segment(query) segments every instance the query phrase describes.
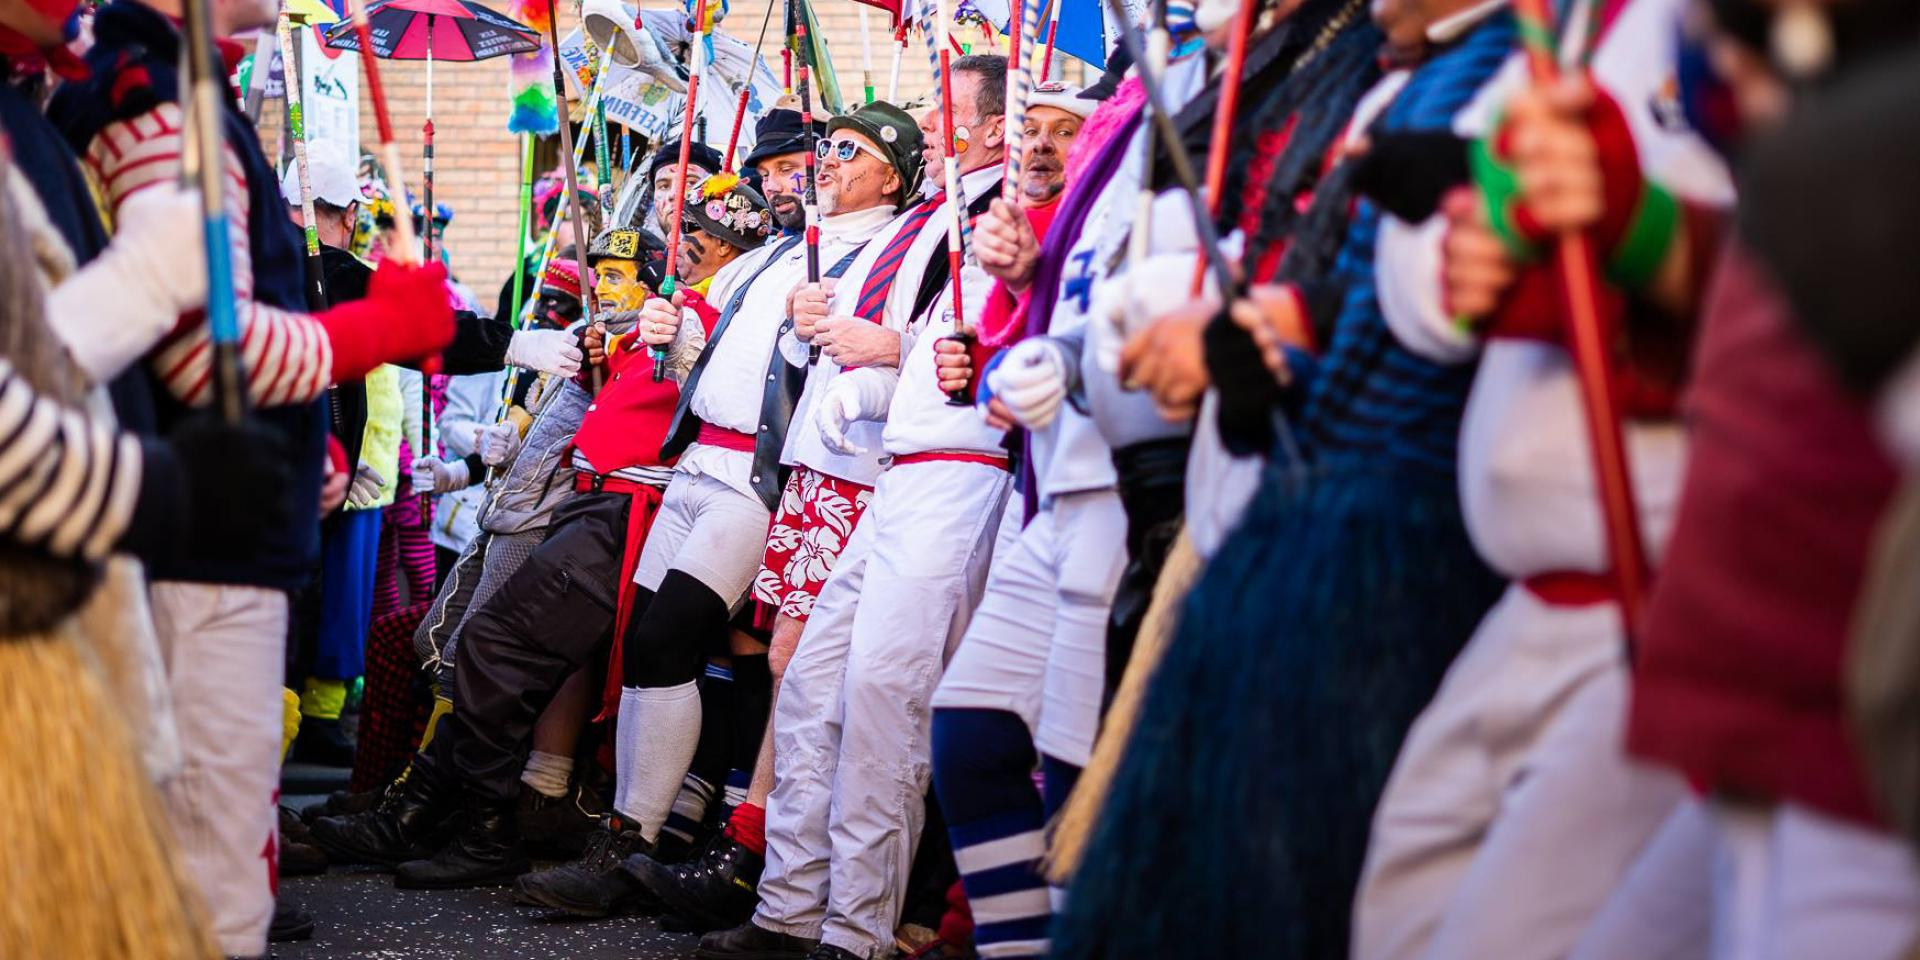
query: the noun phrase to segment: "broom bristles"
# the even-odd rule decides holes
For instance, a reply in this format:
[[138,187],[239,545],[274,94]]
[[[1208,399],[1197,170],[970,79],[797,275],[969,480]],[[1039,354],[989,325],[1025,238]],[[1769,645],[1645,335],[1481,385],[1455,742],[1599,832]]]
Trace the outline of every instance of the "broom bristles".
[[0,726],[0,864],[0,957],[85,957],[100,960],[184,960],[219,956],[191,887],[177,869],[158,796],[141,769],[127,731],[68,624],[50,636],[0,639],[0,704],[7,705],[7,721]]
[[1099,820],[1110,786],[1120,766],[1153,674],[1176,631],[1179,610],[1201,569],[1200,559],[1183,525],[1171,547],[1153,591],[1149,608],[1141,623],[1128,665],[1107,713],[1090,759],[1053,824],[1045,866],[1049,881],[1064,887],[1079,867]]

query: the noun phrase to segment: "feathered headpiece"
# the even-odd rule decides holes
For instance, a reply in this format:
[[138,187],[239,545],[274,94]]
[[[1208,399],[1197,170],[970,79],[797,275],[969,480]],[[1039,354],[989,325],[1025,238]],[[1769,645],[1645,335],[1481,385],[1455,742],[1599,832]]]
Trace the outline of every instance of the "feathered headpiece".
[[[552,82],[554,49],[544,42],[536,51],[512,55],[510,61],[509,86],[511,112],[507,125],[509,132],[516,134],[550,135],[558,130],[558,112]],[[510,6],[510,15],[545,37],[552,36],[553,0],[513,0]]]

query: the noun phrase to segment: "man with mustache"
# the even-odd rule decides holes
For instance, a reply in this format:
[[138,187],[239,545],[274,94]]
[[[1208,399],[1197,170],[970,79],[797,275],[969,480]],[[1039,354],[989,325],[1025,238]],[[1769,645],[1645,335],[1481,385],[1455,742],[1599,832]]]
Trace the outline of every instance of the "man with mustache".
[[[720,306],[720,317],[704,346],[682,332],[689,324],[684,297],[650,299],[641,312],[637,330],[644,343],[669,349],[669,370],[691,365],[662,457],[679,457],[655,527],[637,563],[640,614],[630,636],[624,637],[619,728],[625,732],[616,751],[616,816],[598,856],[521,882],[520,896],[569,912],[598,917],[641,907],[644,891],[619,865],[630,854],[652,850],[694,757],[703,719],[696,681],[710,654],[727,652],[731,622],[744,601],[766,543],[767,529],[785,477],[780,455],[806,370],[777,351],[778,340],[789,327],[788,294],[806,278],[806,253],[797,235],[733,261],[715,277],[707,299]],[[845,274],[868,243],[887,227],[920,172],[912,124],[891,105],[875,104],[835,123],[853,121],[872,133],[845,163],[858,166],[858,176],[821,178],[820,262],[827,276]],[[763,182],[771,193],[791,193],[792,181],[777,174],[782,155],[760,158]],[[759,827],[736,820],[730,830],[757,846]],[[710,199],[701,211],[714,214]]]

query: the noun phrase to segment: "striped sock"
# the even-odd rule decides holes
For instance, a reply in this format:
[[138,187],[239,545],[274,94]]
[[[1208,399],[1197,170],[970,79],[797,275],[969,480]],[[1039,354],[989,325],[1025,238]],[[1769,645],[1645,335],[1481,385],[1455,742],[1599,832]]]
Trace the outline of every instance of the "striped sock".
[[687,773],[662,828],[663,833],[672,836],[683,843],[691,844],[704,818],[707,807],[713,797],[714,789],[710,783],[693,773]]
[[751,779],[751,771],[736,768],[729,772],[723,791],[723,802],[728,808],[737,807],[746,802],[750,787]]
[[936,709],[932,726],[935,784],[974,921],[976,949],[982,960],[1046,957],[1052,908],[1039,863],[1045,852],[1043,806],[1030,775],[1036,761],[1029,731],[1018,715],[998,710]]

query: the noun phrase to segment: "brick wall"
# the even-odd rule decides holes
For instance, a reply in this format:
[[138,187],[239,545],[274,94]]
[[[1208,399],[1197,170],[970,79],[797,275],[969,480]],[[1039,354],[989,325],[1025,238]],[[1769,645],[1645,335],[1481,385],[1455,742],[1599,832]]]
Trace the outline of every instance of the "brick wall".
[[[510,269],[516,247],[518,143],[505,131],[507,62],[504,58],[472,63],[435,65],[436,202],[449,204],[456,214],[446,240],[458,274],[489,303]],[[418,194],[425,99],[425,66],[419,62],[381,61],[381,73],[412,189]],[[861,99],[860,12],[853,0],[814,0],[844,96],[850,103]],[[888,14],[869,8],[867,17],[874,60],[873,78],[877,96],[886,97],[892,41]],[[931,76],[923,42],[913,33],[901,60],[900,98],[907,99],[930,90]],[[721,29],[752,43],[770,4],[785,0],[734,0]],[[261,134],[270,156],[276,155],[283,120],[279,102],[271,102],[262,110]],[[779,53],[780,10],[773,11],[774,21],[762,55],[777,75],[781,72]],[[362,147],[370,150],[375,140],[373,113],[362,84]],[[573,4],[561,0],[560,30],[563,36],[574,24]],[[980,37],[959,35],[957,39],[980,47]],[[506,0],[492,0],[496,9],[506,11]]]

